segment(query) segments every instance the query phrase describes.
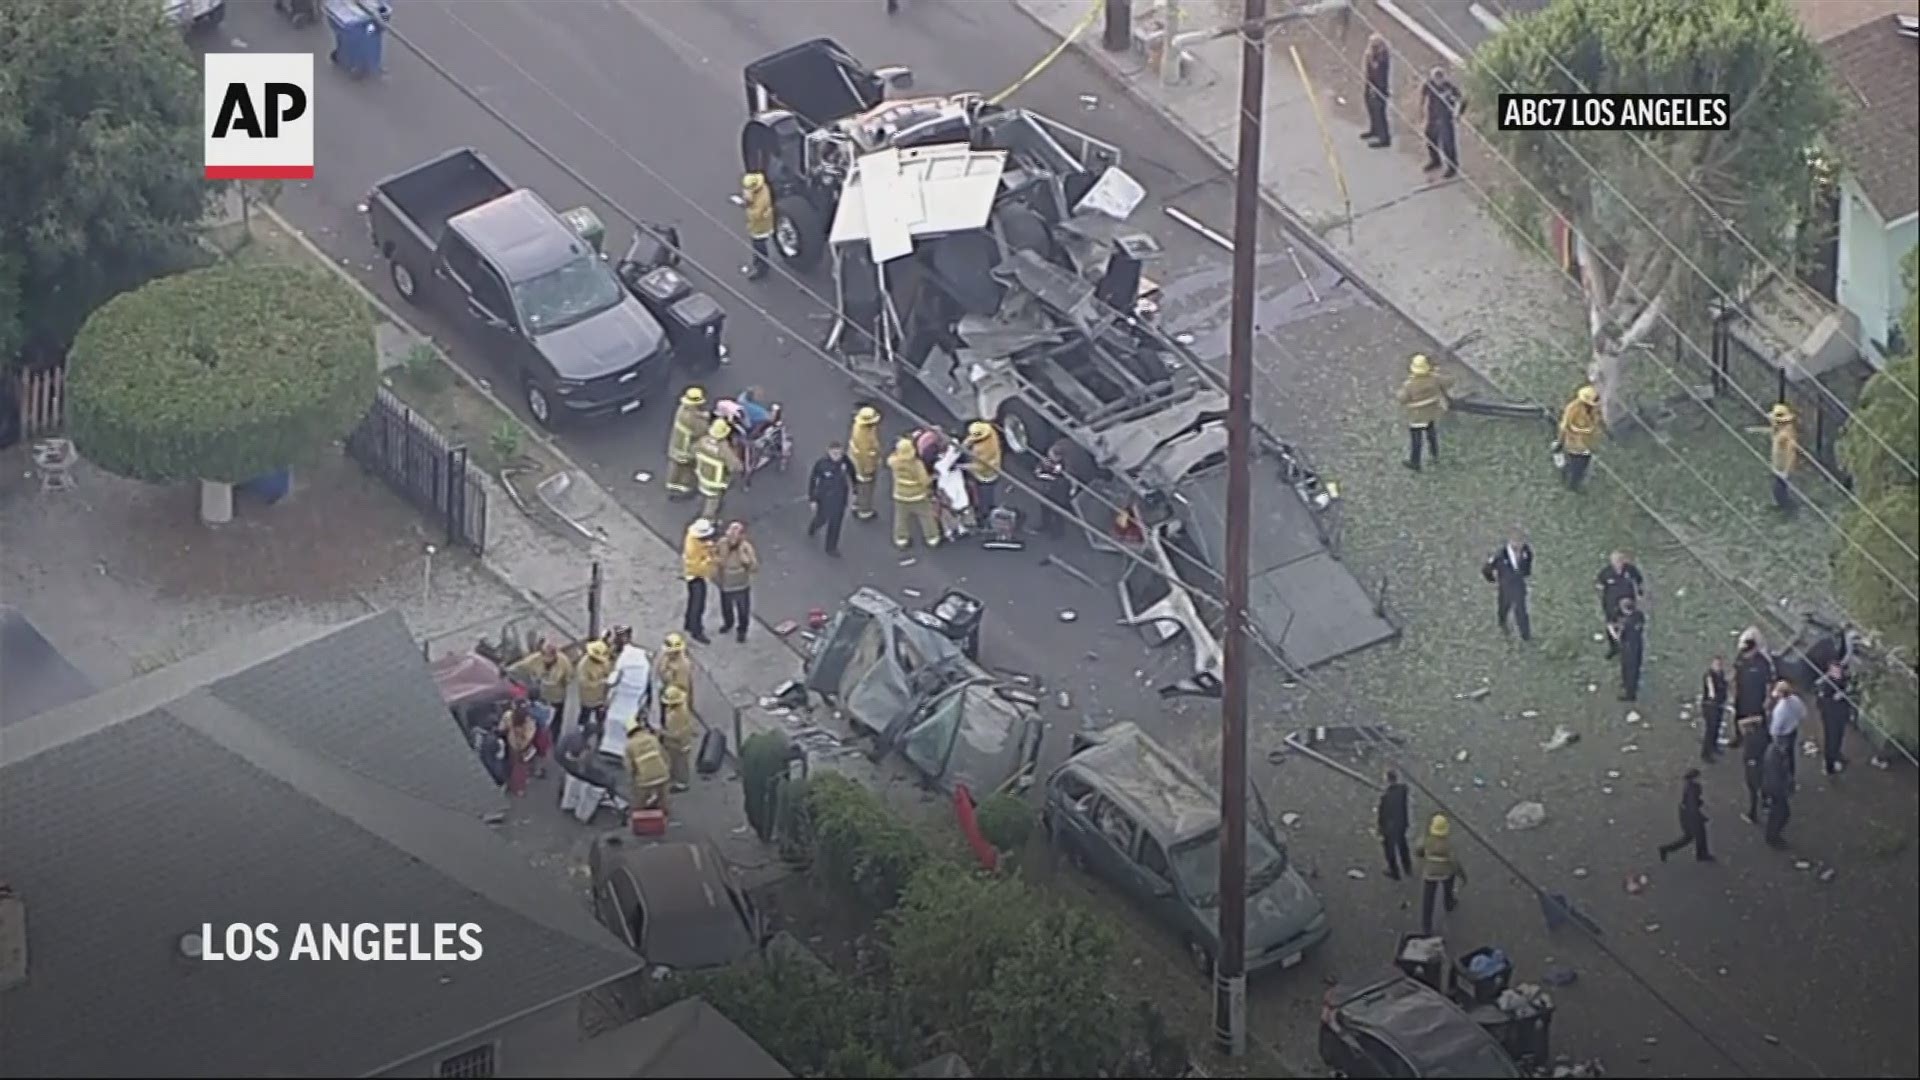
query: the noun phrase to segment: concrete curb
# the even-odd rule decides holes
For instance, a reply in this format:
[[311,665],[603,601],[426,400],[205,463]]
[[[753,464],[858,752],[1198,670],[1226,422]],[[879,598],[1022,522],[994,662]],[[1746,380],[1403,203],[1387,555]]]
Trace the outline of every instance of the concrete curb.
[[[1425,351],[1432,356],[1446,358],[1471,372],[1480,381],[1494,386],[1494,382],[1450,348],[1445,339],[1374,286],[1346,259],[1314,232],[1308,222],[1285,203],[1267,183],[1261,184],[1261,195],[1268,209],[1275,213],[1287,234],[1351,282],[1374,303],[1387,310],[1416,331],[1427,343]],[[1174,109],[1139,89],[1134,81],[1098,43],[1081,40],[1072,47],[1084,54],[1112,81],[1119,84],[1126,94],[1175,128],[1231,176],[1235,167],[1234,161]],[[1058,38],[1060,32],[1020,0],[1013,0],[1015,6],[1048,34]]]
[[[518,422],[518,416],[486,386],[456,362],[440,344],[361,282],[274,208],[263,204],[254,208],[301,246],[303,250],[349,285],[384,318],[426,344],[444,365],[471,390],[485,399],[500,413]],[[535,611],[563,626],[571,627],[577,620],[561,614],[547,598],[520,583],[509,569],[492,557],[482,553],[479,561],[483,569]],[[528,429],[546,452],[589,483],[594,483],[591,474],[544,432]],[[656,538],[678,560],[679,542],[665,535],[644,520],[621,507],[610,492],[602,492],[612,510],[631,519],[637,527]],[[772,623],[757,613],[753,618],[771,638],[803,662],[806,655],[787,638],[773,632]],[[729,706],[738,711],[757,704],[757,697],[747,702],[732,701],[729,695]],[[707,678],[718,686],[718,681],[709,672]]]

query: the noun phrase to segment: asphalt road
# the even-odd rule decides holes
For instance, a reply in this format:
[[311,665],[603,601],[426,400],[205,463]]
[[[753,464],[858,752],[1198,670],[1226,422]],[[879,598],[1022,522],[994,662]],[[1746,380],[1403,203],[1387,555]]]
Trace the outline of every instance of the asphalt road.
[[[648,3],[401,0],[394,21],[401,34],[607,193],[618,207],[603,204],[397,43],[389,42],[385,76],[359,84],[321,64],[316,106],[318,179],[283,192],[278,209],[390,302],[399,303],[368,243],[360,207],[372,183],[452,146],[472,145],[556,206],[595,205],[623,245],[625,212],[679,224],[689,257],[718,276],[708,286],[728,309],[734,363],[708,387],[720,393],[757,383],[787,406],[802,468],[828,439],[842,436],[856,399],[851,384],[806,345],[826,330],[825,310],[794,281],[739,282],[741,214],[726,200],[738,183],[737,135],[744,108],[740,69],[750,59],[809,37],[829,34],[870,63],[913,66],[920,89],[997,91],[1019,79],[1054,42],[1004,0],[908,0],[904,14],[888,21],[878,0],[784,0],[780,3]],[[863,585],[929,599],[953,583],[988,601],[983,660],[1040,674],[1075,703],[1061,718],[1138,720],[1208,769],[1218,750],[1216,714],[1208,702],[1158,702],[1146,687],[1184,670],[1185,649],[1152,652],[1114,622],[1117,600],[1038,563],[1043,545],[1022,554],[943,549],[902,565],[879,525],[848,527],[846,560],[829,560],[804,542],[803,472],[765,478],[728,508],[750,520],[768,569],[756,586],[756,606],[769,620],[798,617]],[[1167,204],[1228,232],[1231,194],[1213,162],[1070,50],[1014,98],[1124,147],[1129,168],[1154,195],[1136,217],[1167,249],[1149,273],[1167,288],[1167,324],[1195,335],[1195,349],[1215,360],[1225,351],[1227,253],[1163,216]],[[1294,349],[1262,348],[1255,407],[1276,414],[1297,364],[1319,364],[1336,379],[1356,356],[1400,357],[1421,346],[1417,337],[1300,249],[1296,261],[1274,234],[1264,245],[1260,324],[1269,345],[1302,321]],[[1346,879],[1338,867],[1372,867],[1371,841],[1297,848],[1297,858],[1328,868],[1320,885],[1334,909],[1335,937],[1300,969],[1255,982],[1250,1003],[1255,1037],[1293,1046],[1292,1058],[1311,1061],[1312,1026],[1323,983],[1379,968],[1408,912],[1409,895]],[[660,472],[671,405],[664,401],[625,421],[563,435],[562,443],[618,499],[663,535],[677,537],[688,513],[635,473]],[[1571,1001],[1555,1042],[1577,1055],[1610,1049],[1617,1069],[1661,1011],[1643,998]],[[1366,820],[1370,798],[1356,784],[1295,764],[1281,778],[1261,764],[1255,782],[1280,784],[1281,805],[1327,822]],[[326,52],[325,29],[290,30],[263,0],[234,3],[224,31],[241,49]],[[1265,671],[1255,681],[1255,747],[1274,744],[1279,728],[1312,721],[1290,715],[1282,680]],[[480,376],[503,384],[457,322],[419,311],[419,321]],[[1108,580],[1119,567],[1073,539],[1060,550],[1077,565]],[[1167,993],[1205,1010],[1204,986],[1173,978]],[[1699,1076],[1686,1049],[1661,1064]],[[911,426],[890,415],[889,434]]]

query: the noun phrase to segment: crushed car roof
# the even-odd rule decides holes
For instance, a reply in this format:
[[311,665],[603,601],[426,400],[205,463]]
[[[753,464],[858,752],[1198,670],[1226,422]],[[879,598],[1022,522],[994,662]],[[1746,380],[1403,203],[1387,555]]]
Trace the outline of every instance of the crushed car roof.
[[1218,799],[1183,765],[1130,721],[1101,730],[1094,737],[1098,741],[1070,757],[1066,765],[1101,781],[1106,793],[1150,827],[1164,831],[1168,846],[1212,831],[1219,823]]
[[1517,1066],[1487,1031],[1442,995],[1412,978],[1402,976],[1358,991],[1337,1007],[1343,1022],[1356,1029],[1377,1036],[1410,1058],[1422,1076],[1438,1078],[1519,1077]]

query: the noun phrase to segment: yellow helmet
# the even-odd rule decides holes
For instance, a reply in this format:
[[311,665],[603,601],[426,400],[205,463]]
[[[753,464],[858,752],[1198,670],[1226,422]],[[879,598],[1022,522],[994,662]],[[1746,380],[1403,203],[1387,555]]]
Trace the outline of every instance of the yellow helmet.
[[1590,385],[1580,387],[1576,395],[1578,401],[1589,406],[1598,404],[1599,398],[1597,390]]
[[592,640],[586,646],[586,654],[593,659],[603,661],[609,658],[610,649],[606,642],[599,640]]
[[715,439],[728,439],[732,432],[731,426],[725,419],[714,419],[710,425],[708,435]]
[[668,651],[681,651],[685,649],[686,643],[684,636],[678,632],[671,632],[664,637],[664,649]]
[[1793,411],[1786,403],[1776,403],[1769,412],[1769,417],[1773,423],[1784,423],[1791,422],[1796,418]]
[[1429,834],[1436,837],[1447,837],[1450,833],[1450,822],[1444,814],[1435,814],[1430,821]]
[[675,685],[669,685],[662,691],[662,702],[669,707],[681,705],[687,701],[687,694],[683,687]]
[[985,421],[975,421],[968,426],[967,441],[983,441],[992,437],[994,433],[991,424]]
[[899,438],[896,443],[893,452],[897,455],[914,455],[916,452],[914,444],[912,440],[905,438]]
[[742,189],[752,190],[765,185],[765,176],[758,172],[748,172],[742,177]]
[[690,386],[684,392],[680,402],[684,405],[695,406],[705,404],[706,398],[703,388],[697,386]]
[[1412,357],[1409,370],[1412,375],[1423,375],[1430,374],[1432,370],[1431,361],[1423,354],[1417,354]]
[[880,416],[878,410],[870,406],[865,406],[858,410],[854,418],[855,424],[859,426],[873,426],[879,424]]

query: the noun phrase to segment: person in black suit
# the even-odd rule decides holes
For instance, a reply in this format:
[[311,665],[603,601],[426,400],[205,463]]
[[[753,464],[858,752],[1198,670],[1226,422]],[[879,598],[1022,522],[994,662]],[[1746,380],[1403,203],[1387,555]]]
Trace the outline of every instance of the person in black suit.
[[1729,711],[1729,682],[1723,657],[1717,654],[1712,657],[1703,678],[1700,702],[1703,729],[1700,758],[1704,762],[1712,762],[1718,756],[1719,736]]
[[1691,844],[1694,848],[1696,862],[1715,862],[1709,848],[1707,830],[1707,816],[1704,809],[1700,772],[1697,768],[1689,768],[1683,776],[1683,788],[1679,805],[1679,820],[1682,832],[1680,837],[1657,848],[1659,858],[1664,864],[1670,855]]
[[1398,881],[1403,874],[1412,876],[1412,861],[1407,836],[1410,818],[1408,788],[1393,769],[1388,769],[1385,774],[1386,783],[1377,805],[1376,822],[1387,864],[1386,877]]
[[1636,701],[1640,682],[1645,649],[1645,637],[1646,619],[1632,597],[1623,597],[1618,608],[1619,630],[1617,645],[1620,667],[1621,689],[1619,700],[1626,702]]
[[813,512],[807,531],[809,539],[825,529],[825,553],[837,557],[840,536],[853,482],[852,465],[846,456],[844,445],[836,441],[829,443],[825,455],[813,465],[808,478],[808,498]]
[[1511,530],[1507,543],[1493,553],[1483,565],[1482,574],[1486,581],[1495,585],[1497,592],[1497,621],[1502,633],[1507,634],[1510,614],[1523,642],[1531,639],[1530,617],[1527,603],[1528,587],[1533,561],[1533,554],[1522,530],[1517,527]]

